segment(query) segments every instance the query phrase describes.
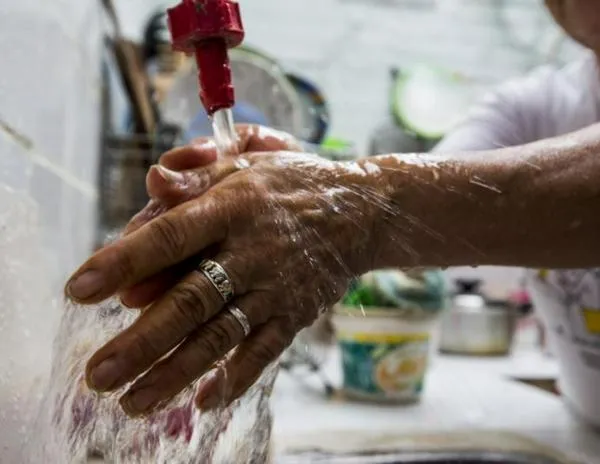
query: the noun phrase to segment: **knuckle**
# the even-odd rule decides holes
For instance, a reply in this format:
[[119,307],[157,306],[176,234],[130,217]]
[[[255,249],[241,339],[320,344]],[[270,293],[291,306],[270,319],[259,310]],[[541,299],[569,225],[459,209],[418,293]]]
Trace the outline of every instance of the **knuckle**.
[[190,381],[195,379],[201,374],[200,365],[191,361],[182,361],[174,363],[170,367],[171,372],[170,375],[171,379],[178,379],[181,381]]
[[132,338],[130,344],[129,352],[134,365],[144,370],[146,370],[160,355],[154,343],[147,334],[139,333],[135,333]]
[[246,355],[248,363],[255,366],[264,366],[276,360],[281,354],[285,346],[278,344],[267,343],[263,341],[257,341],[251,349],[249,349]]
[[216,322],[209,325],[202,331],[201,337],[199,337],[198,342],[203,352],[209,353],[214,356],[220,356],[225,354],[231,350],[235,344],[234,337],[231,330],[227,328],[226,324]]
[[138,266],[136,264],[138,260],[134,254],[131,247],[123,247],[120,246],[118,258],[115,263],[116,273],[119,277],[119,279],[124,281],[129,282],[134,279],[137,273]]
[[176,319],[181,321],[181,323],[194,327],[203,324],[205,321],[208,308],[210,304],[206,289],[196,281],[188,281],[178,285],[173,293],[172,302],[176,315]]
[[178,259],[185,255],[187,240],[187,236],[185,224],[182,224],[169,215],[164,215],[157,218],[148,225],[151,227],[151,238],[152,236],[157,249],[171,259]]

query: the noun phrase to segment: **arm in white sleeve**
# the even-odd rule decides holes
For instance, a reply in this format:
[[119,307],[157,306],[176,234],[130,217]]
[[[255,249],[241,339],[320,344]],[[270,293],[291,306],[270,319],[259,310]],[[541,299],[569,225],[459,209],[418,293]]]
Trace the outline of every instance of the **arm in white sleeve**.
[[543,69],[526,77],[515,80],[504,85],[496,91],[487,95],[482,102],[472,110],[465,121],[445,138],[433,151],[437,152],[481,151],[520,145],[532,142],[544,137],[544,126],[550,124],[548,110],[552,103],[552,72],[548,69]]

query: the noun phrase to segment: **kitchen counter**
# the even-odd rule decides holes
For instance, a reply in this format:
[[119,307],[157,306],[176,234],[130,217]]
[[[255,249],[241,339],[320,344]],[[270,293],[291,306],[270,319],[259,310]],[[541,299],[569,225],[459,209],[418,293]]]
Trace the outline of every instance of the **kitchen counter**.
[[[334,439],[367,432],[375,437],[391,433],[397,436],[436,432],[511,432],[561,451],[572,459],[591,464],[600,463],[600,435],[576,420],[560,398],[543,390],[517,382],[514,378],[540,379],[557,377],[558,368],[554,360],[532,350],[519,349],[511,357],[486,359],[438,355],[432,361],[425,388],[424,399],[418,404],[401,406],[368,404],[349,401],[336,397],[327,400],[316,378],[303,377],[303,382],[285,372],[280,373],[273,395],[273,406],[275,417],[274,432],[275,442],[280,452],[299,447],[318,446]],[[328,356],[325,370],[335,386],[341,384],[339,354],[334,348]]]

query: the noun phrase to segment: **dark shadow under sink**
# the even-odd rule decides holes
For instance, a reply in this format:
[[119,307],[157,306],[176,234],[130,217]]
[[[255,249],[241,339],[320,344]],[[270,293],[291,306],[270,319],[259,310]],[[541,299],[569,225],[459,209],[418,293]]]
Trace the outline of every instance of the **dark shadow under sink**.
[[564,464],[564,461],[558,460],[544,456],[529,454],[497,452],[478,452],[470,451],[460,452],[430,452],[377,454],[357,454],[341,456],[337,455],[329,455],[325,453],[304,453],[278,460],[276,464]]

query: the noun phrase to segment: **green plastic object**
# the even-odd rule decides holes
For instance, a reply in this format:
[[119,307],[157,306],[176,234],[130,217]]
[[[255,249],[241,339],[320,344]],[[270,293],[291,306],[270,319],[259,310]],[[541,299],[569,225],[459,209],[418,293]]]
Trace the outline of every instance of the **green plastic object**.
[[342,301],[343,306],[358,307],[367,311],[371,308],[379,310],[383,308],[396,309],[411,309],[433,314],[440,312],[445,306],[446,291],[443,273],[438,270],[412,271],[388,270],[377,270],[364,275],[354,281]]
[[399,72],[395,75],[392,90],[392,113],[398,124],[405,129],[424,139],[433,140],[441,139],[464,119],[475,98],[474,84],[461,74],[437,67],[424,65],[419,65]]
[[356,159],[358,155],[354,146],[351,142],[341,139],[333,137],[328,137],[318,147],[318,151],[321,156],[333,161],[344,161]]
[[334,137],[329,137],[322,142],[321,147],[326,150],[337,151],[341,151],[346,150],[352,147],[351,143],[342,139],[332,138]]

